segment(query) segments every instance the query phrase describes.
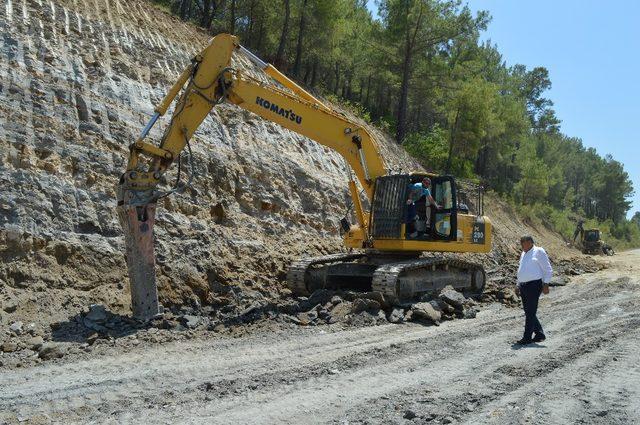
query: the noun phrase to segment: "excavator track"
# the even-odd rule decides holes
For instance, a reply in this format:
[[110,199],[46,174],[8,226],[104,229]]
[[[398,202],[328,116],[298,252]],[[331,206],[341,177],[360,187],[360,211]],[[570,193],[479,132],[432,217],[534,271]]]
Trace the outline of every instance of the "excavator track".
[[338,254],[334,254],[303,259],[296,262],[291,265],[287,273],[287,280],[288,286],[295,294],[304,296],[309,295],[311,291],[307,288],[306,276],[309,269],[313,266],[353,260],[359,259],[367,255],[363,253],[340,253]]
[[426,277],[437,270],[444,270],[445,273],[451,273],[453,269],[461,273],[469,274],[471,286],[466,285],[456,289],[461,289],[478,293],[481,293],[486,280],[486,275],[482,266],[478,264],[456,259],[430,258],[420,258],[415,260],[385,264],[376,269],[373,276],[372,283],[372,290],[381,293],[390,303],[394,304],[398,303],[404,298],[410,298],[416,295],[416,292],[412,293],[400,287],[401,279],[402,275],[408,272],[416,272],[424,271]]
[[[390,304],[398,304],[415,301],[423,294],[437,290],[447,285],[451,285],[455,288],[470,293],[480,294],[487,279],[482,265],[457,259],[435,258],[420,258],[400,261],[389,258],[385,260],[378,256],[372,256],[368,253],[342,253],[304,259],[294,263],[287,273],[288,286],[296,295],[307,296],[316,289],[324,288],[335,289],[335,283],[332,279],[339,275],[342,279],[342,288],[380,292]],[[359,279],[361,285],[356,288],[354,283]],[[363,279],[370,283],[362,285]]]

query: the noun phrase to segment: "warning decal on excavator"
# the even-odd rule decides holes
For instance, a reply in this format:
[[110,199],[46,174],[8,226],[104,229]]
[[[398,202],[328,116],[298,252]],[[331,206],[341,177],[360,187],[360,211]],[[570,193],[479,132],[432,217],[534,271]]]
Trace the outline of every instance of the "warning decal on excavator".
[[483,218],[478,218],[473,222],[471,241],[474,244],[485,244],[485,224]]

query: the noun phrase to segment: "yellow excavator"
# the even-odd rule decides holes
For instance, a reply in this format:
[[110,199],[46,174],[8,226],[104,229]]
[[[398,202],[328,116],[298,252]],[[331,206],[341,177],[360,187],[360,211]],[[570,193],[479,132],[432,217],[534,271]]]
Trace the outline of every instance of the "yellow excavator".
[[[211,39],[207,47],[193,59],[159,105],[137,140],[130,147],[130,154],[126,170],[121,176],[117,189],[119,219],[125,232],[126,256],[130,280],[134,316],[145,319],[157,315],[159,311],[154,265],[153,230],[157,200],[185,187],[178,184],[171,190],[160,191],[159,184],[170,166],[177,161],[180,170],[180,156],[186,147],[191,160],[189,141],[211,109],[222,102],[234,104],[332,149],[341,155],[349,166],[349,186],[355,223],[342,218],[345,245],[350,252],[302,259],[292,264],[287,275],[288,285],[295,294],[307,295],[319,288],[345,288],[378,292],[391,304],[410,302],[425,293],[449,284],[460,290],[479,293],[485,285],[485,272],[481,265],[449,257],[440,256],[420,257],[423,252],[487,253],[491,248],[491,222],[482,213],[480,191],[475,214],[462,207],[453,176],[421,173],[405,174],[390,174],[385,166],[378,144],[366,128],[325,104],[269,64],[264,62],[241,45],[235,35],[221,34]],[[241,70],[232,68],[231,57],[238,50],[278,84],[266,83]],[[158,145],[145,141],[151,128],[177,97],[175,109]],[[426,177],[431,179],[431,200],[424,196],[412,203],[411,190]]]

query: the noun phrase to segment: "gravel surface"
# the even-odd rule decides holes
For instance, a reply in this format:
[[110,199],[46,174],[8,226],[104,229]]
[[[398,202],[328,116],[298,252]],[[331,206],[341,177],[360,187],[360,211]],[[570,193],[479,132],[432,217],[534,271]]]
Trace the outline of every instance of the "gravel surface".
[[104,355],[86,359],[71,358],[30,368],[0,371],[0,423],[84,422],[143,423],[356,423],[590,423],[638,423],[640,419],[640,354],[638,342],[640,318],[640,250],[615,256],[609,269],[573,278],[567,286],[557,287],[541,300],[540,317],[549,338],[545,342],[521,348],[511,344],[521,335],[523,312],[496,303],[483,307],[475,319],[446,322],[439,326],[408,324],[342,329],[331,326],[262,332],[242,338],[216,338],[177,341],[153,347],[142,346],[125,353],[116,349]]

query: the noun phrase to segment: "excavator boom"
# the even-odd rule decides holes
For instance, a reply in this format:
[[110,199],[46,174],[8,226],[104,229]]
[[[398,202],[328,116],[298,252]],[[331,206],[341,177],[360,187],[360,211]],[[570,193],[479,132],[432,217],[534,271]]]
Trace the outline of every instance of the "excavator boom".
[[[118,216],[125,233],[126,251],[134,315],[143,318],[152,317],[158,313],[158,300],[154,267],[153,230],[157,199],[167,194],[158,190],[158,184],[166,170],[181,154],[204,119],[214,106],[222,102],[232,103],[335,150],[343,156],[368,197],[372,197],[375,178],[387,174],[381,155],[375,141],[365,128],[331,109],[285,76],[272,66],[262,61],[239,44],[236,36],[221,34],[211,39],[207,47],[192,60],[162,101],[155,109],[154,114],[136,142],[131,145],[129,161],[118,185]],[[284,88],[280,88],[262,82],[230,67],[232,55],[237,50],[241,51]],[[154,125],[177,97],[176,105],[170,122],[158,146],[144,140]],[[349,186],[354,203],[356,219],[364,234],[369,221],[363,210],[356,182],[352,178]]]

